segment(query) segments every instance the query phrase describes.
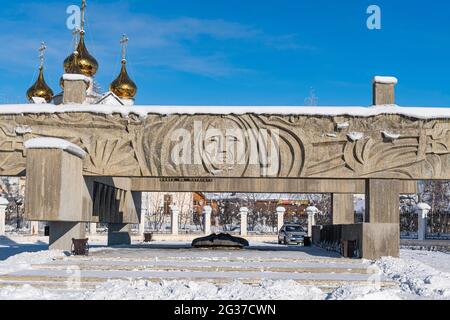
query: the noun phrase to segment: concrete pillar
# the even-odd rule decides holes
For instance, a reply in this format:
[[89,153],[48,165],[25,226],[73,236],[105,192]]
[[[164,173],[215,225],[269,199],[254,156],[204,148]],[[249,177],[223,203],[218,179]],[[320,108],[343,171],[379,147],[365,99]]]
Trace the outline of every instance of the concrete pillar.
[[284,217],[286,210],[284,207],[277,207],[276,212],[277,210],[277,232],[279,232],[283,226],[284,224]]
[[332,220],[334,225],[347,224],[354,224],[355,222],[354,213],[354,209],[353,194],[338,194],[334,193],[332,196]]
[[89,231],[91,235],[96,235],[97,233],[97,223],[90,223],[89,227]]
[[85,223],[73,222],[49,222],[49,229],[50,233],[49,238],[49,250],[56,250],[71,251],[72,245],[72,239],[82,239],[86,238],[85,229],[86,226]]
[[205,235],[210,235],[211,233],[211,219],[212,207],[208,206],[206,206],[203,208],[204,226],[204,231]]
[[5,236],[6,232],[5,223],[6,213],[6,209],[9,203],[10,202],[6,199],[2,197],[0,197],[0,236]]
[[248,234],[248,215],[249,209],[246,207],[242,207],[240,208],[241,224],[241,230],[240,232],[241,236],[247,236]]
[[421,204],[418,204],[416,209],[418,214],[418,239],[422,241],[426,240],[427,223],[428,213],[430,212],[431,208],[428,204],[424,203],[419,203]]
[[[368,226],[363,228],[362,238],[361,243],[363,243],[363,258],[377,258],[385,256],[399,257],[400,253],[400,215],[399,204],[400,184],[398,180],[380,179],[370,179],[366,181],[366,195],[365,222]],[[370,244],[377,244],[376,246]]]
[[30,234],[33,236],[35,236],[39,235],[39,222],[37,221],[31,221],[30,224]]
[[179,233],[179,214],[180,210],[179,209],[176,205],[172,205],[171,208],[171,227],[172,235],[178,235]]
[[395,104],[395,87],[398,81],[395,77],[375,77],[373,81],[373,106],[386,105],[391,105]]
[[130,245],[131,243],[130,230],[130,225],[128,224],[115,224],[112,223],[108,224],[108,246],[125,245]]
[[[82,104],[86,101],[87,95],[87,91],[88,85],[86,77],[80,76],[80,80],[76,78],[72,79],[63,79],[64,83],[63,102],[65,104]],[[78,76],[80,75],[71,75],[74,76]]]
[[313,227],[316,223],[315,222],[315,218],[316,214],[320,211],[314,206],[311,206],[306,209],[306,213],[308,214],[308,237],[312,237],[312,231]]
[[399,224],[400,222],[399,200],[400,192],[400,186],[399,181],[395,180],[369,179],[366,185],[366,201],[365,222],[370,223],[392,223]]

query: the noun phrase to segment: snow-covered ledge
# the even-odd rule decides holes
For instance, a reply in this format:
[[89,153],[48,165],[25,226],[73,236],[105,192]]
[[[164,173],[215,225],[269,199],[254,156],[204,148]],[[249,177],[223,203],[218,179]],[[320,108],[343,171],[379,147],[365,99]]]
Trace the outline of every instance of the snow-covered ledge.
[[[120,114],[124,117],[128,117],[131,114],[137,115],[143,119],[150,115],[192,115],[196,114],[209,115],[241,115],[246,114],[279,115],[319,116],[328,117],[343,116],[356,117],[373,117],[381,115],[401,115],[413,118],[426,120],[439,119],[450,119],[450,108],[433,108],[403,107],[394,105],[374,106],[370,107],[356,106],[357,107],[347,106],[310,107],[308,106],[179,106],[137,105],[133,106],[103,105],[83,104],[85,105],[73,104],[57,105],[51,104],[8,104],[4,105],[0,105],[0,115],[47,114],[76,113],[84,112],[88,113],[109,115],[114,114]],[[341,128],[346,129],[348,123],[342,123]]]
[[26,149],[61,149],[65,151],[82,159],[86,158],[86,152],[76,145],[66,140],[61,139],[57,138],[36,138],[26,141],[24,145]]
[[374,83],[387,84],[391,84],[395,85],[398,83],[398,79],[396,77],[386,76],[375,76],[373,80]]
[[63,74],[62,78],[64,79],[62,80],[73,81],[83,81],[87,83],[88,84],[90,84],[91,80],[90,78],[84,75],[80,74]]

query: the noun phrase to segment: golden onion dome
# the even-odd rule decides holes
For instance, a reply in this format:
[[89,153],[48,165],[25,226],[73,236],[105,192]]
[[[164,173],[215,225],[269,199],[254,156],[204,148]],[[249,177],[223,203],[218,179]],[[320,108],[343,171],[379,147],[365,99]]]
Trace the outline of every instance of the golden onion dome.
[[[78,63],[78,55],[79,57],[78,51],[76,51],[72,54],[73,58],[73,63],[68,66],[68,69],[65,70],[65,73],[70,74],[78,74],[83,75],[83,73]],[[60,79],[60,85],[63,90],[64,88],[64,80],[62,76]],[[89,87],[89,84],[86,84],[87,88]]]
[[137,92],[137,87],[135,83],[131,80],[127,72],[126,65],[126,61],[124,58],[122,61],[122,67],[119,75],[110,85],[110,91],[122,99],[132,99],[136,96]]
[[[82,30],[80,34],[80,39],[77,47],[76,52],[78,52],[78,65],[80,69],[82,74],[89,77],[93,77],[98,70],[98,63],[96,59],[89,53],[86,47],[84,40],[84,35],[86,34]],[[64,67],[65,73],[71,73],[70,70],[74,69],[75,59],[75,55],[73,52],[70,56],[65,59],[64,63]]]
[[52,99],[54,94],[52,90],[47,84],[45,81],[44,76],[43,67],[42,65],[39,69],[39,74],[38,78],[34,84],[28,89],[27,93],[27,97],[30,102],[32,102],[32,98],[35,97],[43,98],[48,104]]

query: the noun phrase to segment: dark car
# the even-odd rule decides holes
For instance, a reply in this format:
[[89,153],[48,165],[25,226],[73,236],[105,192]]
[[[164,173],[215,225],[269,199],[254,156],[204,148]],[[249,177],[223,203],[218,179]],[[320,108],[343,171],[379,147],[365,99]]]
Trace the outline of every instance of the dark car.
[[300,243],[304,243],[304,237],[308,236],[307,235],[307,231],[306,233],[303,227],[297,224],[285,224],[280,230],[278,234],[278,243],[280,244],[284,243],[286,245],[293,243],[300,244]]

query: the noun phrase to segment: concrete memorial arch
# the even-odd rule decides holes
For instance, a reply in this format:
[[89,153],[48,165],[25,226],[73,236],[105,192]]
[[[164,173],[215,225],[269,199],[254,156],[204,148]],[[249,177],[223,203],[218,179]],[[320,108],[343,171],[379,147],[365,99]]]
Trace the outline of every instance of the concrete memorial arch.
[[[423,179],[450,179],[450,109],[407,108],[395,106],[393,98],[395,82],[380,78],[374,80],[374,107],[163,107],[86,105],[83,80],[66,78],[64,100],[71,103],[56,105],[48,104],[8,105],[0,106],[0,176],[26,176],[26,216],[29,220],[50,222],[50,248],[68,249],[72,237],[82,237],[84,222],[109,223],[109,244],[129,242],[128,225],[140,222],[140,191],[268,192],[285,193],[333,193],[333,225],[314,229],[315,242],[356,240],[363,258],[377,258],[384,255],[398,256],[399,252],[399,194],[416,192],[416,181]],[[354,224],[352,194],[365,194],[367,203],[364,224]]]

